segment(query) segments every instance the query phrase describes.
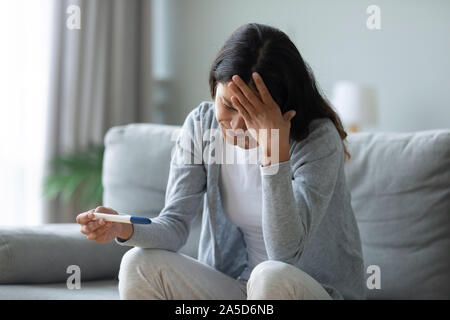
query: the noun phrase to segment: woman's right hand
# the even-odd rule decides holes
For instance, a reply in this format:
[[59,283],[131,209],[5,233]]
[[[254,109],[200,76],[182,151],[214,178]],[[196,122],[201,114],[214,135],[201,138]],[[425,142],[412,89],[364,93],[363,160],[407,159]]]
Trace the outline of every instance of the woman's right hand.
[[92,240],[101,243],[109,242],[113,240],[117,237],[126,240],[130,238],[133,232],[133,225],[114,222],[107,221],[103,219],[94,220],[94,212],[98,212],[110,214],[118,214],[116,211],[110,208],[100,206],[95,209],[92,209],[86,212],[79,214],[76,218],[77,223],[81,225],[81,233],[85,234],[88,240]]

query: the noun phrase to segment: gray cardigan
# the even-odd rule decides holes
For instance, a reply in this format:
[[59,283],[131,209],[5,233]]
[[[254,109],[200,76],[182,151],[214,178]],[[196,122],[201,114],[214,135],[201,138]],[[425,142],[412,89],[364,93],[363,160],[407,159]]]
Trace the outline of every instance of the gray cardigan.
[[[309,136],[300,142],[290,140],[290,160],[278,164],[277,171],[270,171],[274,166],[261,167],[263,200],[262,227],[268,258],[296,266],[318,281],[334,299],[365,299],[363,260],[359,232],[351,205],[351,196],[346,184],[344,169],[344,153],[341,139],[331,120],[322,117],[311,122]],[[115,240],[121,245],[163,249],[177,251],[186,243],[192,219],[203,211],[202,226],[198,255],[198,260],[234,278],[251,271],[247,267],[247,252],[242,232],[227,219],[222,206],[218,180],[221,164],[214,163],[213,132],[220,132],[216,118],[214,103],[205,101],[189,113],[183,125],[182,132],[176,143],[172,156],[164,207],[159,216],[149,225],[135,225],[132,237],[126,241]],[[186,132],[189,136],[189,149],[185,142]],[[195,157],[186,161],[186,154]]]

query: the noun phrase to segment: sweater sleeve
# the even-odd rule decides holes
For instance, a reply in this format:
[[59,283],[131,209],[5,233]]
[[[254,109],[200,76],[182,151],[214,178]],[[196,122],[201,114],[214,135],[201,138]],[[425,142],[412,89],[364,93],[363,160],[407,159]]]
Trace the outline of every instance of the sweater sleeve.
[[118,238],[115,239],[117,244],[128,246],[133,246],[145,248],[153,248],[164,249],[172,251],[177,251],[186,243],[190,229],[190,224],[195,217],[202,211],[202,202],[204,194],[206,190],[206,172],[201,160],[202,141],[201,136],[199,113],[197,108],[192,111],[186,119],[173,149],[167,186],[165,200],[165,206],[157,217],[152,219],[152,223],[148,225],[141,225],[137,224],[133,225],[134,230],[131,238],[125,241]]
[[309,141],[307,147],[301,148],[291,156],[290,160],[269,166],[260,168],[262,179],[263,207],[262,222],[265,245],[269,259],[281,261],[291,264],[297,264],[303,251],[305,244],[317,228],[326,212],[330,201],[333,195],[343,157],[343,150],[335,144],[325,143],[322,137]]

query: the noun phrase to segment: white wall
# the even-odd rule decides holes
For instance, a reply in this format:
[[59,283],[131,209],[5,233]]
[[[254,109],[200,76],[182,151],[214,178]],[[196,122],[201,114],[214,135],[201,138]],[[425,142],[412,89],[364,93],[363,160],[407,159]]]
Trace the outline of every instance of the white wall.
[[[266,0],[262,1],[252,0],[168,0],[174,2],[170,14],[173,57],[171,91],[167,118],[169,123],[178,124],[182,123],[187,113],[204,100],[211,100],[208,89],[208,70],[217,52],[232,31],[244,23],[255,22],[273,25],[287,33],[296,45],[305,60],[310,64],[323,91],[330,99],[333,84],[340,80],[349,80],[373,86],[378,90],[379,108],[379,123],[375,127],[362,128],[371,131],[412,131],[439,128],[450,128],[450,0],[379,0],[373,1],[351,0],[342,1],[324,0]],[[369,30],[366,26],[367,15],[366,10],[370,4],[377,4],[381,10],[381,30]]]

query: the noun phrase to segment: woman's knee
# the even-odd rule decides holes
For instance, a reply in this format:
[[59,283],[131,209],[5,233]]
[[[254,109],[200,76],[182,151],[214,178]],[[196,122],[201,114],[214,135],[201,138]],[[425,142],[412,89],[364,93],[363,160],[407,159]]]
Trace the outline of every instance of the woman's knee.
[[164,264],[167,257],[171,252],[165,250],[159,249],[147,249],[139,248],[135,247],[127,251],[122,258],[120,266],[120,270],[125,273],[136,272],[137,269],[145,265],[146,269],[158,266]]
[[281,285],[282,285],[283,279],[286,275],[286,269],[288,265],[282,262],[278,261],[271,260],[267,260],[258,264],[252,271],[249,279],[247,285],[249,291],[259,295],[264,292],[267,293],[274,290]]
[[328,295],[321,285],[303,271],[292,265],[279,261],[268,260],[257,265],[253,270],[248,281],[247,286],[248,299],[318,299],[327,298]]
[[166,264],[167,256],[171,254],[167,250],[134,248],[127,251],[122,258],[119,273],[119,291],[121,299],[135,299],[141,285],[148,283],[149,278],[156,274],[160,268]]

